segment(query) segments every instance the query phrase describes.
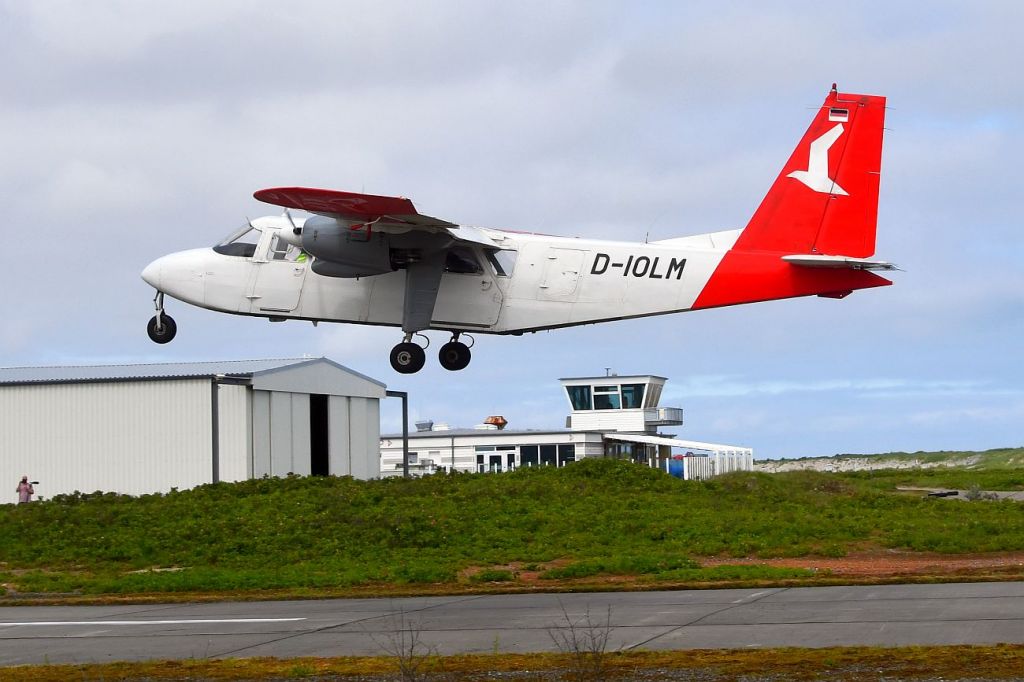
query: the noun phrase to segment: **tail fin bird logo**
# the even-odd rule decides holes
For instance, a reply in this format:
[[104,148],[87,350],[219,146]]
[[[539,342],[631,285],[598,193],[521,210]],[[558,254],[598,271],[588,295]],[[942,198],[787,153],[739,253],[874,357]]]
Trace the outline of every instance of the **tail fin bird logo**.
[[808,164],[807,170],[799,170],[789,173],[787,177],[793,178],[801,182],[815,192],[826,193],[837,195],[849,195],[835,181],[828,176],[828,154],[829,150],[843,132],[843,125],[839,123],[810,144]]

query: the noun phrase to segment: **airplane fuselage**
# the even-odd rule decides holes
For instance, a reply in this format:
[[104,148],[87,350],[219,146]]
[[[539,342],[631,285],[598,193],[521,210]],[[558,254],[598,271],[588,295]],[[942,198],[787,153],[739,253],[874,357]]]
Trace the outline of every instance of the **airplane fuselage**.
[[[689,310],[739,232],[724,232],[646,244],[482,230],[502,246],[504,258],[499,264],[488,257],[486,249],[471,245],[461,247],[461,267],[444,272],[433,312],[430,329],[502,334],[509,334]],[[155,288],[188,303],[220,312],[267,317],[276,320],[294,319],[395,326],[401,326],[405,278],[405,270],[359,278],[326,277],[313,272],[310,261],[276,259],[271,248],[278,218],[270,217],[257,221],[266,225],[252,257],[225,255],[208,248],[174,253],[155,262],[145,276]]]
[[[176,333],[176,322],[163,311],[164,294],[213,310],[242,315],[402,327],[402,340],[391,349],[391,367],[403,374],[422,369],[426,354],[413,337],[431,328],[452,333],[437,355],[443,368],[455,371],[470,364],[470,346],[459,339],[466,332],[510,334],[801,296],[844,297],[853,291],[892,284],[870,271],[896,269],[892,263],[874,260],[885,97],[839,93],[835,85],[744,229],[644,243],[562,237],[470,227],[420,213],[408,198],[304,187],[275,187],[254,192],[255,199],[286,208],[284,214],[254,220],[213,248],[174,253],[148,265],[142,277],[157,290],[147,332],[155,343],[168,343]],[[287,209],[300,209],[312,215],[298,224]]]

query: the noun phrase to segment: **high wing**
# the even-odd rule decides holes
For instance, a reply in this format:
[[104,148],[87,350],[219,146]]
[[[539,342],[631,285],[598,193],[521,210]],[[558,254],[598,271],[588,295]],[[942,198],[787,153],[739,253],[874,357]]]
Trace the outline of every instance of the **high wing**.
[[367,224],[372,224],[375,231],[404,231],[417,228],[426,228],[426,232],[443,232],[457,241],[474,243],[493,248],[500,248],[499,244],[477,228],[454,223],[419,213],[410,200],[404,197],[393,197],[324,189],[297,187],[266,188],[255,192],[254,197],[263,202],[284,207],[304,210],[315,214],[356,223],[351,229],[357,229]]
[[[301,209],[322,216],[308,219],[301,228],[293,229],[298,245],[316,258],[311,267],[318,274],[334,277],[353,277],[370,276],[400,269],[406,270],[402,323],[405,339],[392,353],[394,364],[396,355],[402,364],[412,363],[416,371],[422,364],[422,349],[410,341],[413,334],[429,327],[449,252],[457,242],[477,244],[494,249],[501,247],[481,230],[420,214],[409,199],[323,189],[295,187],[261,189],[253,194],[257,200],[287,208]],[[453,344],[459,335],[453,334]],[[409,359],[418,354],[419,360]]]
[[393,197],[314,188],[294,187],[261,189],[253,194],[257,200],[288,208],[300,209],[325,216],[353,221],[390,223],[422,227],[457,228],[457,224],[418,213],[410,200],[403,197]]

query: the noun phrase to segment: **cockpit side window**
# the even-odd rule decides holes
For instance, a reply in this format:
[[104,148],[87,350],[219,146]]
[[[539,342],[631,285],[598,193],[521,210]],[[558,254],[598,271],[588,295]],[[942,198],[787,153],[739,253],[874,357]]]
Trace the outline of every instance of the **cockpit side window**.
[[467,274],[482,274],[483,270],[472,248],[460,246],[456,246],[449,250],[446,257],[445,271],[450,273]]
[[232,233],[214,247],[214,251],[223,255],[251,258],[255,253],[257,245],[261,236],[261,232],[257,229],[248,224],[242,227]]
[[501,277],[510,277],[514,269],[518,253],[514,250],[485,250],[486,256],[496,276]]
[[299,251],[290,244],[282,239],[277,235],[275,235],[270,247],[269,260],[282,260],[295,261]]

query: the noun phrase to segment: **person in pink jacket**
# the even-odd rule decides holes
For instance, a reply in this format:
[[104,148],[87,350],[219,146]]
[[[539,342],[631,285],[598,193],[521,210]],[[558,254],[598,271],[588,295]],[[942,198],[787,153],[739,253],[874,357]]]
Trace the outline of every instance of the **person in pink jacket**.
[[34,489],[32,485],[28,480],[27,475],[22,477],[16,489],[18,496],[18,504],[24,504],[30,502],[31,498],[34,493]]

